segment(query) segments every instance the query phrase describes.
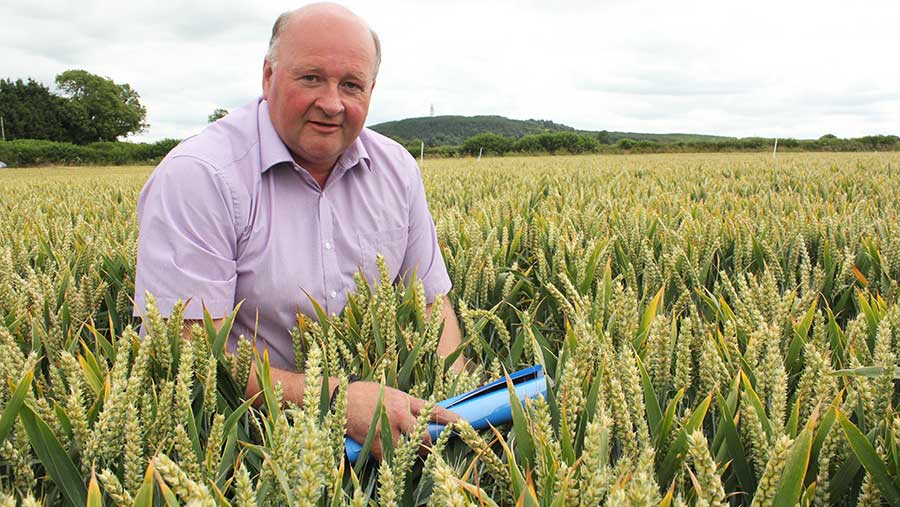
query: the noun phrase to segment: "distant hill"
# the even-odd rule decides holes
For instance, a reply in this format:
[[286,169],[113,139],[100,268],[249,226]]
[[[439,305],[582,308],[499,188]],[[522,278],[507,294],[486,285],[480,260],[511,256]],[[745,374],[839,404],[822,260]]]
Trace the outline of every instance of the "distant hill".
[[371,126],[369,128],[394,139],[408,141],[414,139],[424,140],[429,146],[444,145],[459,145],[469,137],[486,132],[490,132],[510,137],[517,138],[530,134],[536,134],[548,131],[574,131],[574,128],[544,120],[514,120],[499,116],[436,116],[432,117],[409,118],[403,120],[386,122]]
[[602,137],[609,137],[605,142],[614,143],[624,138],[640,141],[653,141],[663,143],[686,142],[692,142],[703,141],[707,142],[714,141],[731,140],[737,138],[721,136],[701,134],[671,133],[660,134],[648,133],[621,132],[605,131],[583,131],[579,130],[577,133],[598,135]]
[[595,136],[602,142],[611,144],[625,138],[636,140],[654,141],[663,143],[693,141],[715,141],[735,138],[707,135],[674,133],[670,134],[659,134],[601,131],[591,131],[579,130],[547,120],[515,120],[500,116],[435,116],[414,118],[385,122],[370,126],[373,130],[399,141],[406,142],[416,139],[424,140],[428,146],[451,145],[460,145],[468,138],[481,133],[489,132],[515,138],[546,132],[571,131]]

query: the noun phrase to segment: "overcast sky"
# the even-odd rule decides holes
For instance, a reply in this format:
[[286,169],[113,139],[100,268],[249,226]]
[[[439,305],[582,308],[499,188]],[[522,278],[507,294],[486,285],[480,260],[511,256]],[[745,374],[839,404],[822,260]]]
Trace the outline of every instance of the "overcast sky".
[[[680,132],[741,136],[815,138],[829,132],[844,138],[870,134],[900,134],[900,68],[896,57],[900,44],[900,2],[877,0],[855,4],[844,1],[567,1],[475,2],[477,1],[344,1],[369,22],[383,40],[383,62],[366,124],[429,115],[432,103],[436,115],[501,115],[518,119],[547,119],[581,129],[663,133]],[[135,87],[148,111],[149,129],[131,139],[149,141],[168,137],[181,138],[199,131],[214,108],[235,109],[260,95],[262,60],[273,21],[281,12],[304,4],[284,1],[70,1],[6,0],[0,4],[0,78],[34,78],[52,87],[55,74],[77,67]]]

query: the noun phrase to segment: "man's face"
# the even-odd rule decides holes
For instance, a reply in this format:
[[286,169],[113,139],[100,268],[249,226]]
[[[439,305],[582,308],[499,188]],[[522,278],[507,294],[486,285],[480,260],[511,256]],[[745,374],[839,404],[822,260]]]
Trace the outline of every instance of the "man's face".
[[364,125],[374,85],[375,48],[372,38],[367,29],[352,21],[332,18],[323,21],[311,19],[293,20],[283,29],[275,54],[275,63],[265,62],[263,88],[273,126],[294,156],[296,162],[311,172],[328,172],[346,148],[355,141]]

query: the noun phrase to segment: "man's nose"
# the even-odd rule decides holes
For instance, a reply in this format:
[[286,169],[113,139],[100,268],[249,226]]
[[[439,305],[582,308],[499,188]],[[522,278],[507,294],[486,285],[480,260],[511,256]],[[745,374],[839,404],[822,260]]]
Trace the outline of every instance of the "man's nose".
[[317,106],[328,116],[335,116],[340,114],[343,112],[344,108],[337,86],[327,86],[316,102]]

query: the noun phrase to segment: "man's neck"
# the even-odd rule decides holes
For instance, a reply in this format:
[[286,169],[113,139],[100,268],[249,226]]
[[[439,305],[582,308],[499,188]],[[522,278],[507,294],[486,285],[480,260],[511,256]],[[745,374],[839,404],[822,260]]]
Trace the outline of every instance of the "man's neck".
[[327,181],[333,169],[329,169],[328,171],[323,173],[315,172],[310,172],[311,175],[315,180],[318,184],[321,190],[324,190]]
[[324,190],[326,183],[334,168],[337,162],[336,159],[334,162],[327,166],[306,162],[299,160],[297,156],[292,154],[295,162],[309,174],[318,184],[321,190]]

